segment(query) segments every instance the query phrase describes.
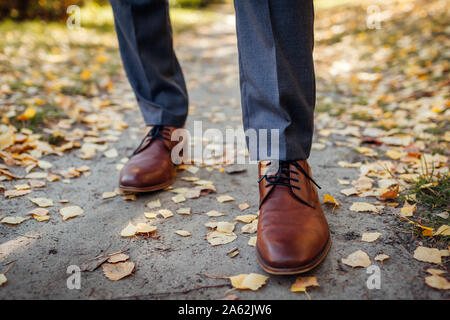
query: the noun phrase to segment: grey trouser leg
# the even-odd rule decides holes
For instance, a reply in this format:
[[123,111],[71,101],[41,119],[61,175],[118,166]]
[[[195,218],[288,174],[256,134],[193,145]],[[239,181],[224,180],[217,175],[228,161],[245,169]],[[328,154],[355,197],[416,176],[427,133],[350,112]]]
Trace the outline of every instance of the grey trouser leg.
[[[275,129],[279,129],[279,160],[297,160],[309,158],[313,131],[313,116],[315,100],[315,84],[312,54],[313,46],[313,23],[314,17],[313,0],[235,0],[239,54],[239,58],[244,129]],[[188,101],[186,89],[182,73],[172,47],[172,36],[166,0],[110,0],[113,7],[122,58],[127,74],[134,89],[147,125],[160,124],[182,126],[186,118]],[[258,156],[258,160],[271,159],[269,156]]]
[[185,124],[188,110],[188,97],[184,79],[180,66],[174,52],[172,42],[172,31],[169,17],[167,0],[110,0],[114,13],[115,23],[123,64],[130,83],[133,88],[146,124],[151,126],[160,124],[181,127]]
[[[279,160],[298,160],[308,158],[310,152],[313,132],[313,116],[315,101],[315,81],[312,52],[313,48],[313,31],[314,13],[312,0],[235,0],[239,54],[240,78],[244,129],[280,129],[279,154]],[[271,157],[258,156],[258,160],[270,159]]]

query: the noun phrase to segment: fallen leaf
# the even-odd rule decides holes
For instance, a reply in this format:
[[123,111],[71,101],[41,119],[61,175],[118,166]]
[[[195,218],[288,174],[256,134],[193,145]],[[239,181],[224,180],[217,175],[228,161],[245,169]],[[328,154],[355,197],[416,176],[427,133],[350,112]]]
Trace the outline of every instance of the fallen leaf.
[[29,219],[27,218],[16,216],[13,217],[4,217],[0,222],[5,224],[12,225],[17,225]]
[[324,203],[331,203],[335,205],[335,206],[339,206],[340,205],[338,201],[336,200],[335,199],[335,198],[328,194],[325,194],[323,200]]
[[256,236],[252,236],[252,238],[251,236],[248,242],[248,245],[251,246],[256,246],[257,237]]
[[340,259],[343,263],[352,267],[367,267],[372,264],[371,263],[369,256],[365,252],[361,250],[357,250],[345,258]]
[[117,193],[114,191],[110,192],[104,192],[102,195],[102,199],[106,199],[115,197],[116,195],[117,197]]
[[377,208],[373,205],[369,203],[363,202],[355,202],[351,205],[350,209],[351,211],[362,212],[369,212],[378,213],[378,212]]
[[373,242],[377,240],[382,234],[377,232],[366,232],[362,234],[362,237],[361,241],[368,242]]
[[177,194],[177,195],[171,198],[173,202],[177,204],[180,203],[185,202],[186,200],[186,198],[181,194]]
[[125,254],[121,253],[117,253],[109,257],[107,260],[110,263],[116,263],[125,261],[129,259],[129,256]]
[[40,207],[49,207],[54,205],[53,200],[48,198],[44,198],[40,197],[41,198],[29,198],[29,200]]
[[120,235],[123,237],[133,237],[136,233],[138,231],[138,227],[134,225],[130,222],[129,223],[121,232]]
[[191,208],[179,208],[175,211],[179,214],[184,215],[190,215],[191,213]]
[[167,209],[162,209],[157,212],[165,219],[173,216],[174,215],[172,211]]
[[157,230],[157,228],[156,226],[145,223],[138,223],[136,227],[137,227],[136,233],[144,234],[153,232]]
[[445,278],[438,275],[431,275],[433,276],[429,276],[425,277],[425,283],[429,286],[436,289],[443,290],[449,290],[450,288],[450,282],[446,279]]
[[241,232],[243,233],[247,233],[251,234],[256,232],[257,230],[258,219],[256,219],[251,222],[251,223],[245,225],[241,228]]
[[132,273],[136,265],[132,262],[119,262],[121,263],[111,264],[104,264],[102,265],[103,271],[106,277],[112,281],[116,281],[128,276]]
[[28,194],[32,192],[31,190],[6,190],[4,193],[5,197],[9,198],[13,198],[23,196]]
[[0,274],[0,286],[5,285],[3,284],[7,283],[7,279],[5,275],[4,274]]
[[216,231],[227,233],[230,233],[234,231],[235,224],[233,223],[221,221],[222,222],[218,222],[216,227]]
[[240,222],[246,223],[250,223],[256,219],[257,217],[257,215],[253,214],[249,214],[245,215],[241,215],[236,217],[235,220],[239,221]]
[[221,203],[227,202],[234,201],[234,198],[228,195],[224,195],[217,197],[217,201]]
[[191,233],[185,230],[176,230],[175,233],[183,237],[186,237],[191,236]]
[[251,206],[247,203],[242,203],[238,205],[239,209],[242,211],[250,207]]
[[237,238],[237,235],[233,233],[226,233],[215,231],[213,231],[208,233],[206,238],[209,243],[213,246],[215,246],[229,243],[233,241]]
[[411,205],[405,200],[404,206],[400,209],[400,215],[404,217],[408,217],[413,216],[413,214],[416,210],[417,208],[415,204]]
[[315,286],[319,286],[317,279],[315,276],[305,277],[301,276],[297,277],[295,282],[291,287],[291,292],[305,292],[308,287]]
[[429,248],[421,246],[418,246],[414,252],[414,257],[415,259],[420,261],[438,264],[441,264],[441,254],[439,250],[440,249],[433,248]]
[[208,215],[210,217],[216,217],[223,216],[226,214],[216,211],[217,210],[212,210],[206,213],[206,215]]
[[161,203],[159,199],[156,200],[148,202],[146,206],[150,209],[161,207]]
[[269,277],[259,274],[253,273],[249,273],[251,274],[241,274],[234,276],[230,277],[230,279],[231,283],[234,288],[243,290],[248,289],[253,290],[251,291],[256,291],[264,285],[265,285],[267,280]]
[[433,234],[434,236],[438,235],[445,236],[449,236],[450,234],[450,226],[448,225],[441,225]]
[[68,220],[68,219],[76,217],[84,213],[84,211],[81,207],[77,206],[68,206],[60,209],[59,212],[62,216],[64,221]]
[[389,255],[384,254],[380,254],[376,256],[375,255],[374,260],[381,262],[383,262],[391,257],[387,256]]

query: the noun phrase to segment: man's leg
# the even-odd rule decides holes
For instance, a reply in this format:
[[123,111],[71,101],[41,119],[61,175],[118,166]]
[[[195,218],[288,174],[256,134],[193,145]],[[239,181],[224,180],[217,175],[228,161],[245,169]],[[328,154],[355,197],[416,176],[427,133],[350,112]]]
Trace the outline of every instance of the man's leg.
[[169,16],[169,9],[167,0],[110,0],[114,13],[115,23],[123,64],[130,83],[133,88],[146,125],[153,127],[144,138],[130,159],[121,170],[119,186],[123,191],[140,192],[146,192],[164,189],[174,181],[175,175],[175,168],[171,158],[171,150],[175,144],[170,140],[172,132],[178,127],[183,127],[186,119],[188,108],[188,97],[184,79],[180,66],[174,52],[172,42],[172,31]]
[[[312,53],[313,47],[313,24],[314,16],[312,0],[293,1],[289,0],[235,0],[239,54],[239,58],[244,129],[279,129],[280,139],[279,160],[290,160],[307,159],[310,152],[313,130],[313,116],[315,100],[315,85]],[[264,160],[268,157],[261,156],[257,160]]]
[[121,56],[129,81],[135,92],[139,106],[143,115],[146,125],[165,125],[179,127],[184,125],[188,110],[188,97],[183,75],[172,45],[172,31],[169,16],[167,0],[110,0],[114,14],[116,30],[119,42]]
[[[310,152],[313,130],[313,115],[315,99],[315,84],[312,54],[313,46],[313,23],[314,17],[312,0],[235,0],[239,54],[244,129],[279,129],[279,149],[278,166],[276,172],[268,170],[274,166],[274,161],[263,161],[259,163],[260,189],[260,209],[256,250],[258,261],[267,272],[275,274],[293,274],[307,272],[322,262],[330,249],[331,241],[327,222],[321,207],[309,166],[306,161]],[[258,151],[258,160],[272,159],[274,155],[261,155]],[[258,147],[262,146],[259,140]]]

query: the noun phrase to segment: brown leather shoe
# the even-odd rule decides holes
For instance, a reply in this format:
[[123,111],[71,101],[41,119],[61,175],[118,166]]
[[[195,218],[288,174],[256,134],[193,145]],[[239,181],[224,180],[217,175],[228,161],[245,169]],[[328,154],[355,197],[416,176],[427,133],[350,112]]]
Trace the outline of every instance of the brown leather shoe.
[[274,172],[267,172],[272,166],[271,162],[265,161],[259,163],[260,216],[258,221],[257,242],[257,258],[263,269],[269,273],[285,275],[302,273],[311,270],[323,261],[331,247],[331,241],[328,224],[321,207],[314,181],[311,177],[310,167],[306,161],[280,161],[278,171]]
[[171,134],[177,127],[163,126],[160,125],[152,127],[133,154],[131,158],[122,169],[120,173],[120,179],[119,188],[124,191],[135,192],[149,192],[163,189],[171,185],[175,179],[175,166],[171,159],[171,150],[178,142],[171,141]]

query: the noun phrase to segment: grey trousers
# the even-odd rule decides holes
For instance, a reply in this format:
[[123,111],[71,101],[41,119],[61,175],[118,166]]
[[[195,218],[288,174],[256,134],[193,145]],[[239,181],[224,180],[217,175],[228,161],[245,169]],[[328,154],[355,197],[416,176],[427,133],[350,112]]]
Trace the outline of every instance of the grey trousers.
[[[298,160],[308,158],[310,152],[313,132],[313,117],[315,101],[315,83],[312,53],[313,49],[313,33],[314,13],[312,0],[235,0],[239,57],[241,98],[244,129],[268,129],[279,129],[279,160]],[[173,49],[172,38],[172,31],[169,17],[167,0],[110,0],[114,12],[115,22],[122,60],[130,83],[134,90],[140,108],[147,125],[159,125],[184,126],[188,111],[188,96],[182,71]],[[257,160],[271,159],[270,155],[259,156]]]

